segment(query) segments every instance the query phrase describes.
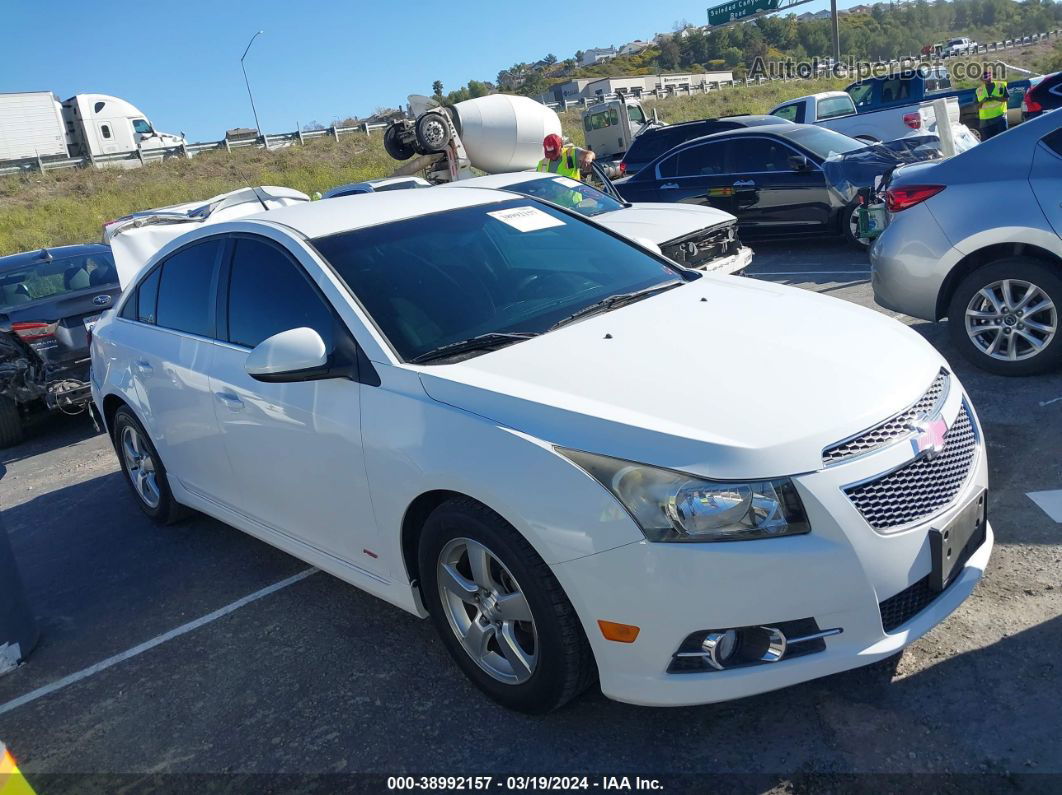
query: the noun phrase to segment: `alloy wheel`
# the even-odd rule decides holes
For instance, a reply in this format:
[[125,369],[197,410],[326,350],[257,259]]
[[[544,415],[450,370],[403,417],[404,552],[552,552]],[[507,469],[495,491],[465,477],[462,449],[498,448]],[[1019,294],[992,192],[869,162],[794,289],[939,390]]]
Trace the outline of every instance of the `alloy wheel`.
[[539,648],[537,629],[526,597],[515,578],[501,560],[482,543],[466,538],[454,538],[439,553],[436,573],[440,598],[448,623],[466,653],[479,667],[496,680],[511,685],[521,684],[530,679],[538,664]]
[[158,485],[156,463],[144,440],[136,428],[128,425],[122,429],[121,440],[121,448],[126,472],[138,496],[151,509],[157,508],[161,501],[161,492]]
[[965,311],[965,327],[970,340],[981,353],[1000,361],[1019,361],[1029,359],[1041,353],[1052,341],[1057,331],[1058,321],[1057,309],[1046,292],[1032,282],[1016,279],[1003,279],[986,285],[973,295]]

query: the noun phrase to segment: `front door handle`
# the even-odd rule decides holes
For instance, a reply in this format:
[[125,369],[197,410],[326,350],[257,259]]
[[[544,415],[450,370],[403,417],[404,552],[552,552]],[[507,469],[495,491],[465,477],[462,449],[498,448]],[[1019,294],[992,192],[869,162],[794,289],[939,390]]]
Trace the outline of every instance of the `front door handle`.
[[239,411],[243,409],[244,405],[241,399],[236,394],[229,392],[216,392],[216,398],[229,409],[233,411]]
[[738,180],[733,183],[733,188],[755,188],[756,184],[754,180]]
[[665,183],[660,186],[660,189],[676,189],[680,186],[676,183]]
[[134,362],[134,366],[140,373],[145,374],[149,374],[153,372],[153,368],[150,363],[143,359],[139,359]]

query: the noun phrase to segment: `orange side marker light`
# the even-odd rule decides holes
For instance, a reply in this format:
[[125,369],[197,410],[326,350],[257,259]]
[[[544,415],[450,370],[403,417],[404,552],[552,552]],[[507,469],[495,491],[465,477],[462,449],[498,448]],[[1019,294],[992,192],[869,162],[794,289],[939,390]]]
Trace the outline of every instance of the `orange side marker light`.
[[598,620],[598,624],[604,638],[611,641],[622,643],[633,643],[636,639],[640,631],[639,627],[625,624],[602,620]]

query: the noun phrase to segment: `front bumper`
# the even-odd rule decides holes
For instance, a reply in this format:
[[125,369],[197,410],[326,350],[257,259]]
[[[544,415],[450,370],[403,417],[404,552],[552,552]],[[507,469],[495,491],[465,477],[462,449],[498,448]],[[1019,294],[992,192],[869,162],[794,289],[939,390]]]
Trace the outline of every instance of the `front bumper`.
[[[967,479],[953,501],[942,512],[900,532],[884,534],[872,530],[841,488],[891,470],[912,458],[910,444],[898,444],[862,458],[795,478],[813,529],[809,535],[730,543],[678,544],[638,542],[552,567],[580,616],[597,661],[603,693],[616,700],[645,705],[690,705],[728,700],[761,693],[868,664],[893,655],[941,622],[967,598],[987,566],[993,543],[992,527],[951,584],[905,623],[886,633],[879,604],[922,580],[932,569],[929,529],[946,524],[989,483],[983,440],[978,429],[980,442]],[[842,634],[825,638],[825,650],[773,663],[719,671],[667,673],[673,654],[688,635],[703,630],[747,626],[766,626],[813,617],[821,629],[842,628]],[[597,626],[598,619],[640,626],[636,641],[628,645],[605,640]],[[944,409],[946,417],[956,417],[962,389],[955,389]]]

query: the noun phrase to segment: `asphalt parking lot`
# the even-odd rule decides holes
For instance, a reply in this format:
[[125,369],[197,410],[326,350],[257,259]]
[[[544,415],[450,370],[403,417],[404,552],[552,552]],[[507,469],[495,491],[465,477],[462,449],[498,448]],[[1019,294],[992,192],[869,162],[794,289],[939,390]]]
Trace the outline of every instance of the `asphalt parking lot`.
[[[989,447],[995,550],[987,577],[953,617],[909,648],[894,668],[856,671],[742,701],[696,708],[650,709],[610,702],[594,691],[552,715],[532,718],[508,712],[484,699],[452,664],[430,626],[323,573],[312,573],[263,596],[255,592],[306,571],[307,565],[215,520],[199,516],[169,528],[157,529],[142,516],[125,487],[112,448],[83,416],[41,423],[25,443],[0,455],[6,469],[0,488],[3,516],[43,632],[29,663],[0,679],[0,735],[40,791],[84,790],[85,780],[63,774],[123,774],[121,786],[136,791],[191,782],[177,774],[230,774],[226,786],[270,788],[271,776],[318,774],[699,774],[703,775],[756,774],[756,789],[801,789],[801,781],[835,776],[838,790],[855,785],[849,773],[947,774],[947,778],[911,779],[904,784],[978,789],[978,782],[1018,789],[1055,790],[1062,776],[1062,630],[1062,527],[1026,494],[1062,488],[1062,374],[1009,380],[972,369],[951,347],[944,327],[903,318],[949,358],[979,410]],[[752,274],[873,307],[866,255],[837,243],[758,246]],[[211,620],[138,654],[42,695],[33,692],[206,616]],[[221,616],[209,615],[253,593],[258,597]],[[325,777],[324,790],[364,780]]]

